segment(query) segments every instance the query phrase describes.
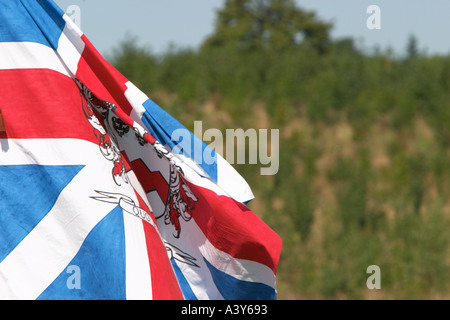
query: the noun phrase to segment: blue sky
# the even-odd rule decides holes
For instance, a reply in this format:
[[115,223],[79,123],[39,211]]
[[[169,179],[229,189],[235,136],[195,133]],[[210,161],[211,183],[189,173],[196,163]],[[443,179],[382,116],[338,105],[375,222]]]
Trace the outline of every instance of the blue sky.
[[[164,52],[171,43],[181,47],[197,47],[214,29],[216,11],[223,6],[226,0],[54,0],[65,11],[69,5],[76,5],[80,8],[81,18],[81,27],[84,32],[102,54],[109,54],[118,42],[131,35],[137,37],[140,45],[146,46],[155,53]],[[413,34],[418,38],[419,49],[431,54],[450,54],[450,0],[296,0],[300,7],[316,12],[320,19],[334,23],[332,38],[352,37],[360,47],[371,49],[378,46],[382,51],[390,47],[398,54],[404,53],[408,37]],[[365,12],[369,5],[378,5],[381,10],[381,30],[369,30],[366,26],[366,21],[370,15]]]

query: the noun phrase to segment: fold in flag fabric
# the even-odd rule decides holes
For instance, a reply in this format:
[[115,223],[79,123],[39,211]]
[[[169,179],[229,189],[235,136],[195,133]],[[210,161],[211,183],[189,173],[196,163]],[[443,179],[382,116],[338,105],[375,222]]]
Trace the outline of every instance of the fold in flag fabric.
[[[178,149],[171,139],[174,130],[186,130],[178,121],[164,111],[108,63],[64,12],[51,0],[9,0],[0,2],[0,225],[0,299],[223,299],[276,299],[276,271],[281,248],[281,238],[243,204],[253,198],[250,188],[240,175],[221,157],[190,133],[191,143],[202,147]],[[196,152],[209,154],[215,161],[200,162]]]

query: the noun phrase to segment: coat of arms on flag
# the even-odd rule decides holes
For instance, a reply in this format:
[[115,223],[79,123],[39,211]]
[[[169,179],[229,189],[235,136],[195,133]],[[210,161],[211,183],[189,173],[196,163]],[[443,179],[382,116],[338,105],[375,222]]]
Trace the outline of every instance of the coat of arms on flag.
[[[253,198],[249,186],[225,160],[211,150],[217,160],[211,164],[196,164],[193,155],[174,152],[171,133],[185,127],[158,106],[107,62],[98,52],[82,32],[52,0],[13,0],[0,3],[0,299],[276,299],[275,275],[281,248],[281,240],[267,225],[243,204]],[[74,273],[78,273],[77,285],[72,284]]]

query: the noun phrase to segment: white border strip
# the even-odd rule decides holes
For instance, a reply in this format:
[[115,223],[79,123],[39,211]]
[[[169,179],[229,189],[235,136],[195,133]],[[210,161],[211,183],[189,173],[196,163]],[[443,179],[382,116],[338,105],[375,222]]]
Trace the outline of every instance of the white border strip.
[[56,53],[53,49],[42,44],[31,42],[0,42],[0,70],[13,69],[50,69],[68,76],[69,74]]

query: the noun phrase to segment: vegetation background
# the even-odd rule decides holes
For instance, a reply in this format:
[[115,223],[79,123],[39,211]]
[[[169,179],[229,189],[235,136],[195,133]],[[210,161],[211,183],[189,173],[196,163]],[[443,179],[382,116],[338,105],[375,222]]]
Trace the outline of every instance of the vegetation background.
[[[146,48],[137,46],[135,37],[128,37],[107,57],[122,73],[161,106],[192,131],[194,120],[203,120],[203,129],[280,129],[279,172],[272,176],[261,176],[259,165],[234,165],[253,189],[256,198],[248,206],[283,238],[283,248],[278,270],[278,299],[446,299],[450,298],[450,139],[450,55],[427,55],[419,50],[418,40],[411,34],[406,51],[399,54],[389,50],[358,48],[353,39],[335,40],[330,39],[331,24],[320,21],[315,14],[297,7],[293,0],[227,0],[217,16],[215,32],[197,49],[172,47],[163,54],[156,55]],[[367,269],[372,264],[381,268],[381,290],[370,290],[366,287]]]

